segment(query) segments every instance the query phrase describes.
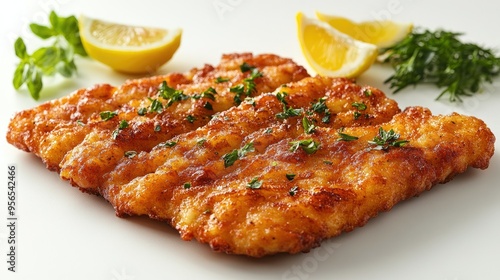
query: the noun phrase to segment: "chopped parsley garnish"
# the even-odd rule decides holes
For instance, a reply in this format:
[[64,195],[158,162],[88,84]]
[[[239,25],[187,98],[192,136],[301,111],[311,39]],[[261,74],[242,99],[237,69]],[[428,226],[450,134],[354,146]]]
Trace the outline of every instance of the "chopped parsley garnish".
[[190,115],[189,115],[185,118],[191,123],[193,123],[196,119],[194,116]]
[[374,145],[377,145],[373,149],[380,150],[388,150],[390,146],[395,147],[401,147],[408,143],[410,141],[406,140],[399,140],[400,137],[401,136],[397,133],[392,129],[388,130],[390,131],[386,131],[381,127],[380,126],[378,134],[375,136],[373,140],[367,142]]
[[147,108],[142,107],[142,109],[141,107],[138,111],[138,115],[143,116],[147,113]]
[[167,141],[162,143],[161,143],[157,146],[162,147],[173,147],[178,143],[175,141]]
[[240,65],[240,69],[242,73],[247,72],[252,70],[255,69],[255,66],[252,66],[247,63],[248,62],[242,62],[244,63]]
[[343,128],[342,128],[338,130],[337,133],[339,136],[340,137],[336,140],[339,141],[354,141],[359,139],[359,137],[354,136],[344,133],[343,132]]
[[311,109],[313,112],[320,113],[325,113],[328,109],[325,102],[326,102],[326,97],[322,97],[316,102],[312,104]]
[[369,89],[365,89],[363,92],[366,97],[368,97],[372,95],[372,91]]
[[303,110],[302,108],[297,109],[291,108],[293,107],[288,107],[288,104],[285,99],[287,95],[287,93],[283,92],[279,92],[276,94],[276,98],[283,104],[283,111],[275,115],[279,119],[286,119],[290,117],[300,116],[298,115],[302,114]]
[[276,117],[279,119],[286,119],[290,117],[293,117],[298,116],[302,114],[303,110],[302,108],[296,109],[295,109],[291,107],[287,107],[285,104],[283,107],[283,112],[276,114]]
[[222,83],[227,82],[230,80],[227,78],[221,77],[217,77],[215,81],[215,83]]
[[307,154],[312,154],[316,152],[319,148],[319,143],[315,141],[312,139],[308,139],[304,140],[290,141],[291,148],[290,149],[291,152],[295,152],[299,147],[303,149]]
[[296,174],[290,173],[288,173],[285,175],[288,180],[291,181],[295,178]]
[[168,100],[166,107],[170,107],[174,102],[178,102],[189,98],[190,97],[182,93],[184,92],[180,90],[175,90],[175,89],[168,86],[166,81],[163,81],[159,88],[158,87],[159,96],[167,100]]
[[290,196],[295,196],[293,195],[297,194],[298,190],[298,186],[293,186],[295,187],[292,187],[289,191]]
[[321,97],[317,102],[313,103],[310,109],[310,111],[315,112],[320,114],[324,114],[324,116],[322,118],[322,122],[327,124],[328,123],[330,122],[331,114],[331,113],[326,105],[326,97]]
[[305,132],[307,134],[311,134],[315,131],[316,127],[308,118],[304,116],[302,120],[302,124]]
[[282,104],[287,105],[288,105],[285,98],[289,95],[285,92],[278,92],[276,95],[276,97]]
[[353,113],[353,115],[355,120],[357,120],[362,114],[360,112],[356,111]]
[[154,131],[157,132],[161,131],[161,125],[160,124],[156,124],[154,128]]
[[103,121],[107,121],[118,115],[116,112],[110,111],[102,111],[104,112],[100,112],[100,116]]
[[264,132],[265,134],[269,134],[273,132],[273,129],[271,128],[267,128]]
[[333,165],[333,162],[329,160],[324,160],[323,163],[329,165]]
[[137,154],[137,152],[135,151],[126,151],[124,154],[124,156],[130,159],[135,157]]
[[128,127],[129,125],[127,121],[125,120],[121,120],[119,124],[119,129],[122,130]]
[[80,126],[84,126],[85,125],[81,120],[77,120],[76,123]]
[[115,139],[116,139],[121,130],[125,129],[126,128],[129,126],[128,122],[125,120],[121,120],[119,124],[119,125],[118,129],[115,129],[112,133],[112,138]]
[[253,178],[247,185],[247,188],[254,189],[259,189],[262,185],[262,181],[259,181],[257,177]]
[[243,94],[245,89],[243,84],[240,84],[230,88],[230,92],[231,92],[235,93],[234,100],[234,101],[236,105],[240,105],[242,101],[241,97]]
[[187,182],[183,184],[184,189],[190,189],[192,185],[191,184],[190,182]]
[[157,99],[153,99],[149,98],[152,103],[151,104],[149,108],[149,112],[161,113],[163,110],[163,104]]
[[207,98],[213,100],[215,100],[215,95],[217,94],[216,90],[212,87],[209,88],[200,94],[195,94],[191,97],[194,99]]
[[205,138],[201,138],[199,139],[198,139],[196,143],[198,146],[202,146],[207,140]]
[[203,107],[208,110],[213,110],[213,107],[211,103],[207,101],[204,105]]
[[351,105],[356,108],[360,111],[366,110],[367,108],[366,104],[365,104],[362,102],[353,102]]
[[241,104],[242,100],[242,95],[250,96],[256,90],[256,86],[255,79],[263,76],[263,73],[259,71],[256,67],[248,65],[245,61],[240,67],[240,68],[243,73],[246,72],[251,71],[250,77],[244,78],[243,83],[230,88],[230,92],[235,93],[234,101],[236,105]]
[[247,153],[255,151],[254,146],[252,142],[250,142],[240,149],[235,149],[231,152],[224,155],[222,158],[224,160],[224,164],[225,168],[232,166],[235,162],[237,160],[245,156]]

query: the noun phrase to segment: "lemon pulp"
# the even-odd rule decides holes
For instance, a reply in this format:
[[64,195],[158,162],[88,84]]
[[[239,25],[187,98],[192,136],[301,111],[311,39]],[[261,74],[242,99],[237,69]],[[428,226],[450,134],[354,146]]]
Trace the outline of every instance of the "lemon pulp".
[[90,57],[105,64],[118,71],[129,73],[153,73],[161,66],[170,60],[180,46],[182,31],[181,29],[167,29],[125,25],[103,21],[81,16],[79,21],[80,27],[80,34],[83,45]]

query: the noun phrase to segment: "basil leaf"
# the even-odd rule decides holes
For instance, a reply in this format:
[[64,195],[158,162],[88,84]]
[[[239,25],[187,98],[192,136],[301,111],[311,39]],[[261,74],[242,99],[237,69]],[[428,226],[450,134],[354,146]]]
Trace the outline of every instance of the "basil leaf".
[[19,89],[26,80],[25,70],[26,68],[26,63],[22,62],[20,62],[14,73],[13,85],[16,90]]
[[57,63],[61,60],[60,51],[57,47],[48,47],[39,49],[33,53],[32,57],[35,61],[36,66],[40,67],[43,73],[47,75],[51,75],[56,72],[56,67]]
[[18,37],[20,38],[17,38],[14,45],[15,51],[16,56],[22,59],[26,58],[28,56],[25,44],[22,38]]
[[40,92],[43,86],[42,78],[41,75],[40,71],[34,70],[33,75],[29,75],[27,81],[27,86],[30,93],[33,99],[38,100],[40,96]]
[[51,25],[54,31],[55,30],[59,30],[59,18],[55,12],[54,11],[51,11],[50,15],[49,13],[49,20]]
[[37,36],[43,39],[47,39],[51,37],[56,35],[56,33],[50,28],[46,26],[41,25],[34,23],[32,23],[29,25],[32,32]]
[[67,78],[68,78],[72,76],[73,70],[71,64],[67,62],[61,61],[56,65],[56,71],[63,76]]

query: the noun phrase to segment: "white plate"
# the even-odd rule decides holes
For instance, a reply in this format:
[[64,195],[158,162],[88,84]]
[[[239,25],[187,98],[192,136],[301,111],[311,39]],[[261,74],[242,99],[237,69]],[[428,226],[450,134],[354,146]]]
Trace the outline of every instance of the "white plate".
[[[1,44],[0,48],[1,135],[3,186],[0,190],[0,279],[255,279],[425,279],[448,280],[477,279],[500,279],[498,263],[500,256],[500,220],[499,155],[494,156],[487,171],[470,170],[448,183],[398,205],[388,213],[383,213],[363,227],[324,242],[322,246],[307,254],[281,255],[259,259],[213,253],[208,246],[180,240],[177,232],[165,224],[143,218],[117,219],[111,206],[101,198],[81,193],[52,172],[47,171],[39,159],[12,147],[4,140],[8,121],[14,112],[37,105],[43,101],[63,96],[76,89],[106,82],[117,86],[130,77],[118,74],[95,62],[85,59],[78,59],[79,77],[49,85],[41,102],[33,101],[24,90],[18,93],[11,86],[12,73],[17,62],[13,49],[13,41],[18,36],[25,38],[30,52],[40,42],[29,34],[27,27],[29,22],[45,20],[50,9],[55,9],[62,15],[84,13],[88,16],[127,23],[165,27],[182,27],[184,32],[181,46],[171,62],[162,68],[161,72],[182,71],[207,63],[216,64],[222,53],[237,52],[272,53],[292,58],[298,63],[306,66],[296,36],[295,13],[301,11],[310,16],[317,10],[361,20],[380,18],[412,22],[417,26],[466,32],[463,38],[493,48],[500,48],[498,32],[500,3],[490,1],[350,1],[253,1],[231,0],[189,1],[119,1],[27,0],[5,2],[0,12]],[[500,135],[498,117],[500,98],[498,79],[480,95],[465,99],[464,103],[451,104],[445,100],[434,101],[440,91],[433,86],[419,86],[394,95],[383,82],[392,72],[387,66],[375,65],[358,80],[359,84],[368,84],[381,88],[402,107],[420,105],[428,107],[435,113],[458,112],[479,117],[486,122],[496,135]],[[7,164],[15,164],[18,170],[17,273],[7,272]]]

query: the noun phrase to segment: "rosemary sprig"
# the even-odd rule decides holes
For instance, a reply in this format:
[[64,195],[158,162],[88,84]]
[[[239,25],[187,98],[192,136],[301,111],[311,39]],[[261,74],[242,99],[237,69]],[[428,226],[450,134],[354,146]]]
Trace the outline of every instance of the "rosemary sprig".
[[459,40],[460,33],[441,30],[433,31],[425,30],[421,32],[415,31],[394,46],[383,51],[386,56],[384,62],[390,63],[396,72],[384,82],[390,84],[390,88],[395,88],[394,94],[409,86],[424,83],[432,83],[444,89],[435,100],[439,99],[445,95],[449,95],[449,102],[462,101],[461,96],[470,96],[478,92],[484,82],[492,83],[492,78],[500,73],[500,58],[495,55],[491,49],[487,49],[471,43],[465,43]]

